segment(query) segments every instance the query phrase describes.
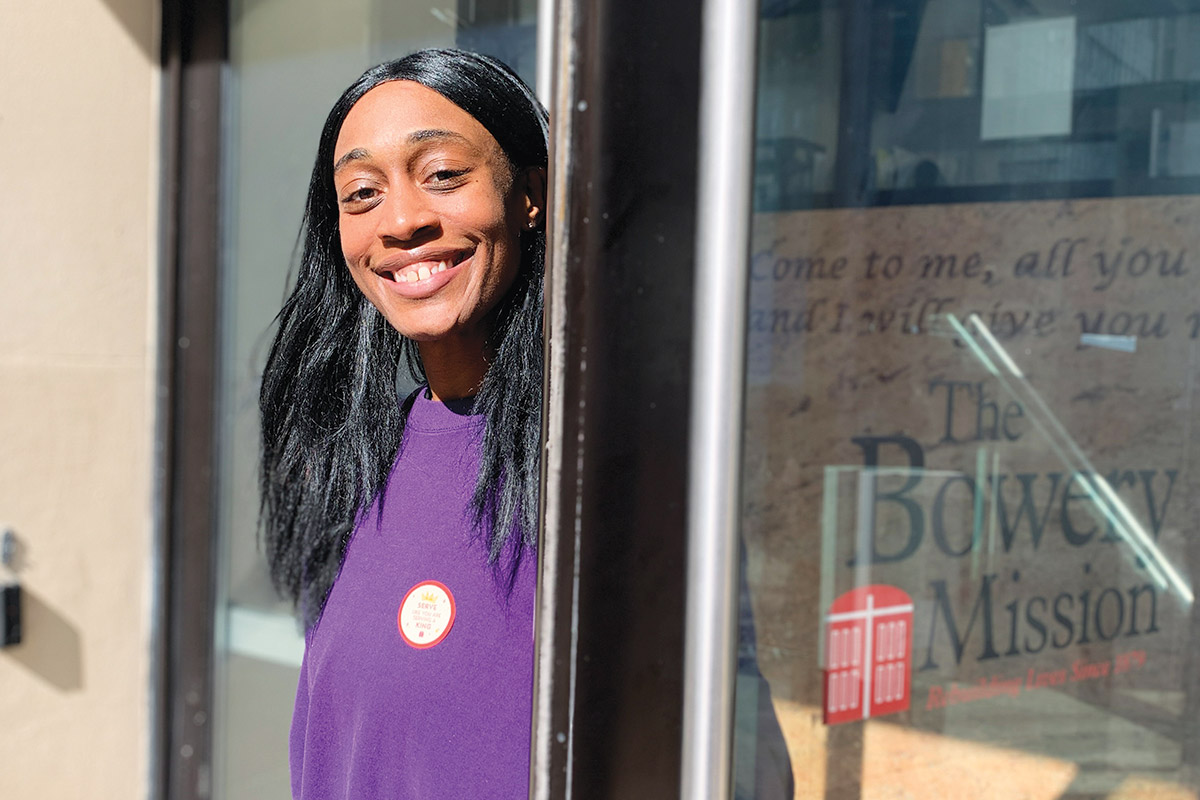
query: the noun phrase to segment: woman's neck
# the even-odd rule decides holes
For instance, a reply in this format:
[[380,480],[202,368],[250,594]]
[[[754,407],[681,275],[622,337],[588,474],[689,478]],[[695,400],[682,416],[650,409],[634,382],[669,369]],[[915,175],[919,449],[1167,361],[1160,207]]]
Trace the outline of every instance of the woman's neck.
[[428,385],[433,399],[441,401],[471,397],[478,393],[488,368],[491,354],[483,341],[443,340],[419,342],[418,346]]

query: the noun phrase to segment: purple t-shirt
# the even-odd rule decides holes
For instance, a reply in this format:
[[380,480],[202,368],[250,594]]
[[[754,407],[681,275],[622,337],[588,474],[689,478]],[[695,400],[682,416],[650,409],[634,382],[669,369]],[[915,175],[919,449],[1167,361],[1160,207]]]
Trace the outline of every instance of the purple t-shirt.
[[487,546],[471,524],[469,503],[477,473],[484,418],[467,414],[463,403],[443,404],[426,398],[422,390],[413,404],[399,455],[383,495],[382,514],[377,503],[359,521],[320,620],[308,634],[290,735],[292,795],[299,800],[425,800],[432,798],[523,798],[528,794],[536,558],[527,548],[513,574],[511,555],[497,567],[487,565]]

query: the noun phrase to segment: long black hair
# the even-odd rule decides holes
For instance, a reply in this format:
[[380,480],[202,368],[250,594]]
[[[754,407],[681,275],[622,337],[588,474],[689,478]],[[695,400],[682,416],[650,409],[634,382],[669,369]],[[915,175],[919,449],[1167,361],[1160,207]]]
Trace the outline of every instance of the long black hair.
[[[420,382],[425,376],[415,343],[399,335],[356,287],[342,256],[332,170],[335,144],[346,116],[357,101],[378,84],[398,80],[415,81],[439,93],[476,118],[498,142],[514,171],[547,166],[547,114],[528,87],[505,64],[486,56],[455,50],[425,50],[369,69],[335,102],[322,131],[302,222],[302,252],[295,284],[278,317],[278,329],[265,368],[260,395],[262,426],[260,482],[265,549],[275,587],[298,605],[306,629],[316,623],[339,568],[357,517],[383,490],[400,445],[409,406],[400,403],[396,387],[402,365]],[[490,562],[495,563],[508,545],[519,549],[532,544],[536,535],[543,368],[542,350],[544,231],[541,226],[522,233],[519,274],[498,307],[491,345],[496,351],[475,399],[474,409],[487,420],[472,508],[477,529],[487,537]]]

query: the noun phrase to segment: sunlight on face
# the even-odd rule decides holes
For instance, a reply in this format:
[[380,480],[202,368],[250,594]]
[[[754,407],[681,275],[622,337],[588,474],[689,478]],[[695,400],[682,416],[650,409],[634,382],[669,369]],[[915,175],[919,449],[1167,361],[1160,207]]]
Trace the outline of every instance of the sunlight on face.
[[371,89],[352,107],[343,124],[334,150],[334,184],[338,202],[341,247],[352,278],[366,297],[399,333],[420,343],[453,341],[482,353],[490,327],[490,314],[513,283],[521,261],[520,237],[540,211],[524,173],[515,173],[497,141],[475,118],[437,92],[411,81],[392,81]]

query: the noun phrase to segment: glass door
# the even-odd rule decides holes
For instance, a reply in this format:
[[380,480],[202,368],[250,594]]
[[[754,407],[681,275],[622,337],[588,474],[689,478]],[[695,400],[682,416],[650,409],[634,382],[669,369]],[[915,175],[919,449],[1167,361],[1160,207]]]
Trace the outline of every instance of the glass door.
[[[1193,588],[1200,564],[1196,542],[1200,477],[1200,17],[1183,4],[864,0],[833,4],[763,0],[759,23],[758,102],[748,309],[742,535],[745,549],[742,616],[754,624],[753,648],[741,654],[766,678],[799,798],[1195,798],[1200,796],[1200,639]],[[749,760],[771,759],[778,740],[746,738],[738,727],[739,777]],[[738,717],[761,713],[756,693],[739,692]],[[738,797],[776,796],[751,778],[738,785]]]
[[533,86],[537,68],[537,0],[463,0],[457,3],[363,1],[350,4],[269,0],[242,0],[231,3],[229,68],[225,88],[224,190],[224,271],[221,292],[222,350],[219,375],[218,556],[214,682],[214,797],[264,799],[289,797],[287,738],[304,641],[290,608],[272,589],[257,539],[258,382],[270,342],[272,321],[284,298],[320,128],[333,101],[366,67],[423,47],[456,46],[502,57]]

